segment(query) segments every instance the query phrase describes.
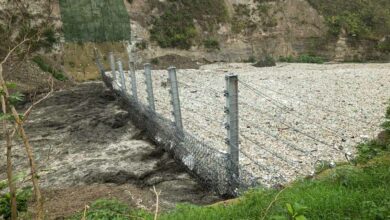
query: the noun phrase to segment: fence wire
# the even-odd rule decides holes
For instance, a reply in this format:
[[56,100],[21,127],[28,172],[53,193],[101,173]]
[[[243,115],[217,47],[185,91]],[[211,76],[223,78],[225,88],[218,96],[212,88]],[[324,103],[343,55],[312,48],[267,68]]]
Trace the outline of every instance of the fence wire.
[[[168,152],[203,184],[214,190],[221,195],[234,196],[239,192],[258,185],[262,183],[261,179],[271,178],[270,183],[275,184],[286,181],[286,176],[283,176],[282,167],[288,167],[303,175],[305,171],[300,169],[300,162],[291,158],[287,153],[274,150],[243,130],[238,132],[240,140],[245,141],[246,145],[237,149],[240,154],[240,164],[231,160],[227,152],[219,150],[221,145],[227,146],[225,137],[220,130],[216,131],[200,123],[184,124],[184,130],[178,129],[170,118],[166,118],[161,114],[150,109],[148,105],[136,100],[127,91],[122,89],[120,81],[115,81],[110,73],[106,72],[97,58],[97,64],[101,72],[102,78],[107,87],[111,89],[120,99],[128,111],[132,121],[138,128],[143,129],[148,137]],[[304,115],[294,110],[283,102],[264,93],[248,83],[239,80],[240,86],[271,103],[274,109],[279,111],[280,117],[276,117],[271,113],[239,99],[239,106],[245,106],[257,113],[264,114],[286,126],[292,134],[309,140],[316,145],[323,145],[329,147],[334,147],[334,143],[330,143],[290,122],[286,117],[282,117],[283,112],[291,115],[323,130],[335,137],[346,138],[345,135],[329,127],[321,127],[312,122]],[[237,117],[251,128],[253,132],[261,133],[264,137],[273,139],[285,149],[311,156],[314,151],[306,149],[295,142],[291,138],[287,138],[269,128],[264,128],[249,118]],[[182,105],[182,109],[186,110],[186,114],[190,114],[207,121],[209,125],[223,129],[225,124],[221,122],[216,122],[214,117]],[[202,106],[211,106],[212,111],[219,111],[212,104],[217,103],[225,107],[222,99],[212,100],[190,99]],[[209,94],[223,95],[223,91],[218,91],[210,87],[200,88],[195,87]],[[214,140],[205,140],[200,138],[201,134],[209,134],[213,136]],[[196,88],[192,85],[189,85],[183,82],[177,82],[184,88]],[[259,152],[265,153],[267,157],[257,157]],[[264,158],[270,158],[272,162],[263,162]],[[239,176],[235,175],[234,171],[238,166]],[[245,166],[241,161],[247,162]]]
[[[178,130],[172,121],[153,111],[147,106],[133,99],[133,97],[125,91],[121,89],[120,84],[113,80],[110,73],[106,73],[98,58],[96,61],[101,73],[105,85],[113,91],[120,99],[124,108],[126,108],[133,123],[140,129],[144,130],[147,136],[165,150],[171,153],[175,160],[184,165],[188,172],[198,179],[202,184],[207,186],[222,196],[236,196],[242,190],[257,186],[256,180],[249,171],[239,164],[232,165],[239,167],[240,175],[236,176],[231,173],[229,168],[232,162],[227,153],[218,150],[214,147],[212,142],[207,142],[184,130]],[[232,177],[235,182],[239,183],[239,188],[232,184]]]

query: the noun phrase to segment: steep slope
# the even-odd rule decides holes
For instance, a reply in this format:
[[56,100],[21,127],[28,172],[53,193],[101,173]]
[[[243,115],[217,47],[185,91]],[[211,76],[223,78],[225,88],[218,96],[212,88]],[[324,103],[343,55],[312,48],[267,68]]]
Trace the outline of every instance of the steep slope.
[[[206,59],[210,61],[242,61],[260,58],[269,55],[274,57],[304,54],[310,54],[324,57],[330,60],[346,61],[389,60],[388,45],[388,39],[389,31],[386,27],[390,24],[389,11],[378,9],[384,4],[389,4],[380,0],[371,0],[369,5],[363,5],[357,0],[332,4],[325,1],[307,0],[253,0],[249,1],[239,0],[225,0],[200,1],[177,0],[179,1],[133,0],[131,4],[126,3],[132,20],[133,39],[139,42],[139,46],[141,57],[149,59],[170,54],[176,54],[190,57],[195,60]],[[359,7],[366,12],[359,14],[352,11]],[[355,34],[362,32],[359,28],[363,28],[367,33],[359,35]],[[367,18],[372,20],[367,22]]]

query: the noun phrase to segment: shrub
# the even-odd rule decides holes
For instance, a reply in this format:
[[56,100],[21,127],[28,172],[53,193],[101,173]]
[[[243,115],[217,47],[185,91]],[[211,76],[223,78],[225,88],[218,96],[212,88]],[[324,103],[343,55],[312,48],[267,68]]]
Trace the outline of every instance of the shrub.
[[160,62],[158,58],[154,58],[152,59],[151,60],[151,64],[156,65],[158,65]]
[[[31,187],[26,187],[16,192],[17,210],[19,213],[22,212],[26,212],[28,208],[28,201],[32,194],[32,190]],[[0,193],[0,219],[4,218],[5,219],[10,219],[11,217],[11,207],[10,200],[11,198],[10,193]],[[8,186],[8,181],[6,180],[2,180],[4,181],[0,181],[0,191],[1,191],[5,190]],[[25,176],[24,172],[14,176],[13,180],[18,181],[22,180]]]
[[390,1],[386,0],[348,0],[350,1],[340,0],[327,1],[319,0],[309,0],[309,3],[322,14],[324,15],[329,28],[329,32],[333,35],[339,35],[341,28],[345,29],[347,33],[350,37],[368,39],[380,39],[388,33],[390,32],[390,9]]
[[137,49],[141,50],[145,50],[148,46],[146,41],[144,40],[140,41],[142,42],[137,42],[135,46],[136,46]]
[[203,41],[205,48],[206,48],[210,50],[219,50],[220,48],[220,44],[219,44],[218,40],[211,38],[204,40],[204,43]]
[[390,37],[386,37],[386,39],[378,44],[378,49],[382,52],[390,53]]
[[161,48],[171,48],[188,49],[194,44],[198,36],[194,21],[195,19],[202,29],[211,32],[218,27],[217,23],[227,21],[228,15],[226,5],[223,0],[177,0],[175,1],[171,0],[163,3],[157,0],[149,0],[149,4],[153,7],[157,7],[163,14],[152,19],[152,27],[150,31],[151,36],[151,40],[157,42]]
[[262,59],[255,63],[253,66],[258,67],[267,67],[276,66],[276,63],[274,58],[268,55],[266,56]]
[[302,55],[298,57],[297,62],[300,63],[316,63],[320,64],[324,63],[324,59],[320,57],[316,56],[304,55]]
[[32,59],[41,69],[42,70],[49,73],[56,79],[61,81],[65,81],[68,79],[65,75],[61,70],[56,69],[50,65],[46,63],[42,57],[38,55],[39,56],[36,56]]
[[387,108],[385,115],[386,119],[386,121],[382,124],[382,128],[385,130],[379,134],[377,139],[376,140],[372,140],[366,143],[363,143],[357,146],[358,151],[359,155],[357,159],[362,162],[365,162],[375,157],[383,154],[390,151],[390,104]]
[[189,49],[193,44],[193,42],[197,34],[194,23],[191,16],[190,16],[185,12],[181,11],[174,7],[170,7],[163,15],[158,18],[154,18],[153,27],[150,32],[151,34],[151,40],[156,41],[160,47],[165,48],[172,48]]
[[390,145],[379,142],[381,141],[375,140],[373,140],[366,143],[359,144],[357,147],[358,153],[357,161],[361,163],[364,163],[370,160],[375,157],[382,155],[385,152],[390,150],[390,148],[389,150]]
[[[28,199],[31,197],[32,193],[32,189],[30,188],[24,188],[22,189],[17,191],[16,199],[17,203],[17,210],[19,213],[22,212],[26,212],[28,208]],[[10,195],[9,193],[5,193],[7,194],[0,195],[0,218],[1,216],[5,219],[10,219],[11,215]]]
[[295,61],[293,60],[295,60],[293,56],[290,55],[286,57],[280,56],[279,59],[280,62],[286,62],[291,63]]
[[314,63],[321,64],[325,62],[324,58],[316,56],[306,55],[301,55],[297,57],[294,57],[290,55],[286,57],[279,57],[279,61],[281,62],[296,63]]
[[256,59],[253,55],[251,56],[246,60],[245,60],[242,62],[249,63],[255,63],[256,61]]

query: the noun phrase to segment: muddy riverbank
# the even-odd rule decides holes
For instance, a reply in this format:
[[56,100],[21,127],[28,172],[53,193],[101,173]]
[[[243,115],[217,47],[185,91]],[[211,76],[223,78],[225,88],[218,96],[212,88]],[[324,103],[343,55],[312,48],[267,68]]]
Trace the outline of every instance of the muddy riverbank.
[[[40,170],[40,179],[45,192],[47,214],[52,219],[63,217],[84,209],[85,205],[99,198],[116,198],[138,208],[154,210],[155,196],[151,190],[153,186],[162,191],[161,198],[161,207],[166,210],[172,208],[178,203],[209,204],[219,200],[214,194],[201,186],[180,166],[165,152],[146,139],[142,131],[137,129],[129,120],[128,113],[121,108],[117,99],[99,81],[77,85],[71,89],[57,92],[50,98],[38,106],[31,115],[26,128],[35,149],[35,153]],[[27,163],[21,145],[15,145],[14,153],[15,168],[17,172],[26,171]],[[5,154],[0,155],[0,179],[5,179]]]

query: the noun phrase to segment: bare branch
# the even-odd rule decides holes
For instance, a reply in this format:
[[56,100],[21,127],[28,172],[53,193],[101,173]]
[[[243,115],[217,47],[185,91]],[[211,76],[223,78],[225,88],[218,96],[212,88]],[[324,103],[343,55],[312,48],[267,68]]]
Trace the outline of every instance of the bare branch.
[[153,186],[153,192],[155,193],[156,197],[156,206],[154,220],[157,220],[158,219],[159,207],[159,197],[161,193],[161,191],[157,192],[155,186]]
[[271,202],[265,211],[263,217],[260,219],[262,220],[266,219],[266,217],[270,209],[273,205],[278,199],[278,198],[281,194],[283,192],[290,187],[288,186],[286,187],[280,191],[278,193],[275,197]]
[[30,41],[30,39],[28,38],[24,38],[21,42],[8,51],[7,55],[5,57],[0,63],[0,65],[3,65],[5,63],[15,50],[24,44],[28,41]]
[[54,90],[54,82],[53,78],[50,78],[49,80],[50,90],[46,95],[37,101],[32,103],[32,105],[24,112],[23,117],[23,122],[25,122],[28,118],[31,112],[34,107],[50,97],[53,94]]

